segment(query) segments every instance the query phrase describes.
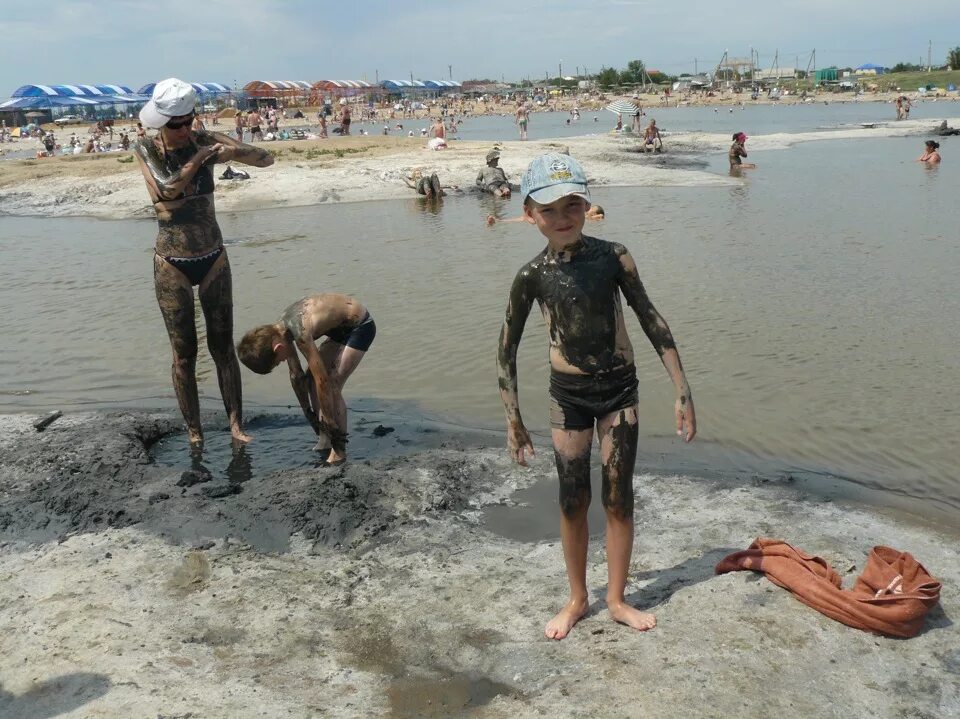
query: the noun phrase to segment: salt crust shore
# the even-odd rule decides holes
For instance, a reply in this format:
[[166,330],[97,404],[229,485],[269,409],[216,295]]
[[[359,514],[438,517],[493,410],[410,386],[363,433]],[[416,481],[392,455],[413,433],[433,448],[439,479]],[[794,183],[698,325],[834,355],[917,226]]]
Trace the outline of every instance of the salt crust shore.
[[[802,495],[787,485],[743,486],[677,476],[637,476],[637,528],[629,600],[658,614],[658,628],[643,635],[611,622],[604,611],[605,566],[601,543],[595,536],[588,556],[592,611],[563,643],[544,639],[541,628],[566,596],[560,542],[521,543],[489,533],[481,521],[484,505],[513,502],[512,492],[554,474],[549,449],[543,446],[529,471],[509,464],[502,448],[471,446],[453,437],[446,447],[336,469],[284,471],[246,481],[240,493],[214,498],[208,484],[178,487],[179,472],[150,463],[147,446],[179,424],[168,414],[68,414],[40,435],[27,415],[0,416],[0,681],[0,717],[51,717],[449,717],[955,717],[960,716],[960,633],[958,629],[960,564],[955,536]],[[912,552],[944,583],[943,598],[920,636],[909,640],[887,639],[851,629],[819,615],[755,574],[712,575],[715,562],[760,535],[779,537],[829,560],[850,584],[873,544],[883,543]]]
[[[271,168],[248,168],[253,179],[239,182],[218,181],[215,195],[218,209],[224,211],[289,207],[326,203],[415,197],[400,179],[416,168],[438,173],[444,184],[453,184],[473,193],[476,176],[492,143],[452,140],[449,150],[429,151],[421,138],[377,138],[368,136],[325,140],[263,143],[266,148],[284,153]],[[153,217],[141,174],[134,163],[117,163],[123,153],[105,153],[97,155],[0,162],[0,213],[50,217],[87,215],[105,219]],[[731,139],[726,134],[678,133],[666,137],[667,152],[661,155],[642,155],[630,152],[638,144],[632,136],[604,134],[560,139],[497,143],[503,148],[501,165],[515,182],[534,155],[566,148],[583,163],[593,186],[713,186],[739,183],[743,180],[704,172],[703,156],[726,152]],[[928,120],[881,123],[874,127],[800,133],[779,133],[750,137],[751,151],[781,149],[800,142],[929,134],[935,122]],[[325,150],[365,150],[341,158],[303,159],[309,148]],[[950,126],[960,125],[960,119],[950,119]]]

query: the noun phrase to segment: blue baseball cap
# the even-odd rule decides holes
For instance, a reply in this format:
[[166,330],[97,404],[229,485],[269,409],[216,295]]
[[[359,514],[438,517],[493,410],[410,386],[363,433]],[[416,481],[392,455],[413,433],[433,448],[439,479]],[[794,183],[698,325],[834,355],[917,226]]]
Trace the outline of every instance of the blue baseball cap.
[[523,203],[529,197],[539,204],[549,204],[569,195],[579,195],[589,202],[590,198],[585,173],[579,163],[567,154],[551,153],[536,157],[530,164],[521,179],[521,199]]

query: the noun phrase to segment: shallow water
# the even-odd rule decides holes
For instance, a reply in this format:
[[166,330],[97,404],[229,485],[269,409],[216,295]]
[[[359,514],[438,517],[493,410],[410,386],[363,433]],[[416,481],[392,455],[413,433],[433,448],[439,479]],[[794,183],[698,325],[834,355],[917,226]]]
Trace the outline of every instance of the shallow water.
[[[778,151],[750,152],[760,167],[732,188],[598,188],[593,197],[607,209],[609,219],[586,230],[626,244],[633,252],[648,290],[677,338],[697,404],[701,435],[692,446],[672,439],[672,388],[634,318],[628,318],[641,383],[642,463],[838,479],[840,487],[880,490],[871,501],[956,513],[960,506],[955,443],[960,421],[954,400],[958,393],[957,331],[960,315],[955,276],[960,260],[959,212],[954,196],[960,171],[944,141],[944,165],[931,171],[911,162],[921,151],[921,140],[896,138],[804,144]],[[436,208],[411,200],[219,214],[234,272],[237,338],[250,326],[274,320],[288,303],[312,291],[353,293],[371,309],[380,330],[372,349],[347,387],[347,400],[415,402],[419,412],[496,430],[503,424],[493,358],[507,291],[516,269],[543,246],[538,233],[526,224],[483,225],[486,214],[518,215],[519,203],[455,196]],[[0,334],[0,412],[127,406],[176,408],[170,389],[168,343],[152,292],[151,268],[154,222],[0,217]],[[527,423],[547,441],[546,340],[542,320],[533,314],[519,357],[521,400]],[[298,412],[284,372],[262,377],[243,371],[247,412]],[[213,365],[202,348],[198,367],[204,408],[220,408]],[[708,158],[714,171],[724,172],[725,156]],[[303,426],[303,451],[309,451],[311,433]]]

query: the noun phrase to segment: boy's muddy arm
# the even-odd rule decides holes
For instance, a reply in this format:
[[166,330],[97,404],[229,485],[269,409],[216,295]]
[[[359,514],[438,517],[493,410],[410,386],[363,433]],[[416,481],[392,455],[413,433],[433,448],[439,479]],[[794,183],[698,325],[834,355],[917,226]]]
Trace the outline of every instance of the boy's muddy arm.
[[512,287],[498,346],[498,379],[501,398],[504,405],[507,423],[507,438],[508,448],[513,459],[519,464],[526,466],[525,453],[534,454],[532,442],[523,422],[519,406],[516,359],[519,344],[532,303],[532,299],[527,286],[527,279],[522,271],[515,279]]
[[675,387],[677,396],[675,410],[677,421],[677,433],[684,437],[685,441],[691,441],[696,433],[696,419],[691,390],[685,376],[681,360],[669,326],[650,301],[639,278],[635,262],[629,253],[624,249],[620,257],[622,269],[620,280],[620,288],[630,307],[634,310],[644,332],[657,352]]
[[311,390],[312,378],[303,371],[295,351],[291,352],[287,359],[291,384],[303,412],[315,433],[319,433],[320,425],[317,409],[311,401],[313,394]]
[[328,433],[334,448],[340,449],[345,446],[347,439],[346,427],[339,427],[336,423],[337,414],[335,405],[333,401],[333,393],[339,391],[327,373],[317,348],[312,339],[300,339],[296,344],[306,357],[315,388],[320,411],[322,415],[321,428]]
[[216,158],[216,162],[227,162],[234,161],[257,167],[266,167],[274,164],[274,158],[267,150],[247,144],[221,133],[204,131],[198,134],[197,143],[202,145],[214,143],[221,146]]

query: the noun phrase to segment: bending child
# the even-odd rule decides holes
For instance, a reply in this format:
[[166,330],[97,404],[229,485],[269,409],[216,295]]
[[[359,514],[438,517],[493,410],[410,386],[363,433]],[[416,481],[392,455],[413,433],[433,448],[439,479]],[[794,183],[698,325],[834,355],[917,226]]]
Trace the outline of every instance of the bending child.
[[[376,335],[376,326],[370,314],[356,299],[342,294],[326,293],[306,297],[287,307],[277,323],[257,327],[245,334],[237,348],[240,361],[251,370],[260,374],[269,374],[282,360],[287,360],[291,384],[306,418],[320,438],[316,449],[331,448],[326,464],[340,464],[346,460],[347,424],[347,409],[342,394],[343,386],[365,355]],[[307,362],[310,374],[304,374],[297,353],[298,348]],[[318,348],[314,341],[323,336],[328,337]]]
[[590,459],[595,427],[602,461],[602,500],[606,515],[608,575],[607,604],[612,619],[641,631],[655,627],[655,617],[627,604],[624,595],[633,542],[633,476],[638,436],[638,401],[633,349],[626,331],[620,296],[625,298],[662,361],[676,389],[676,432],[690,442],[697,432],[692,397],[670,329],[650,301],[639,278],[635,262],[625,246],[582,235],[589,198],[585,175],[579,164],[567,155],[552,154],[536,157],[522,177],[521,190],[526,218],[548,239],[546,248],[520,269],[512,285],[498,350],[499,385],[507,420],[507,445],[514,460],[523,466],[534,450],[519,409],[516,357],[524,326],[534,301],[538,302],[548,329],[550,341],[550,417],[559,485],[562,545],[570,589],[570,600],[545,627],[546,637],[562,640],[589,609],[586,575],[588,540],[587,510],[591,500]]

